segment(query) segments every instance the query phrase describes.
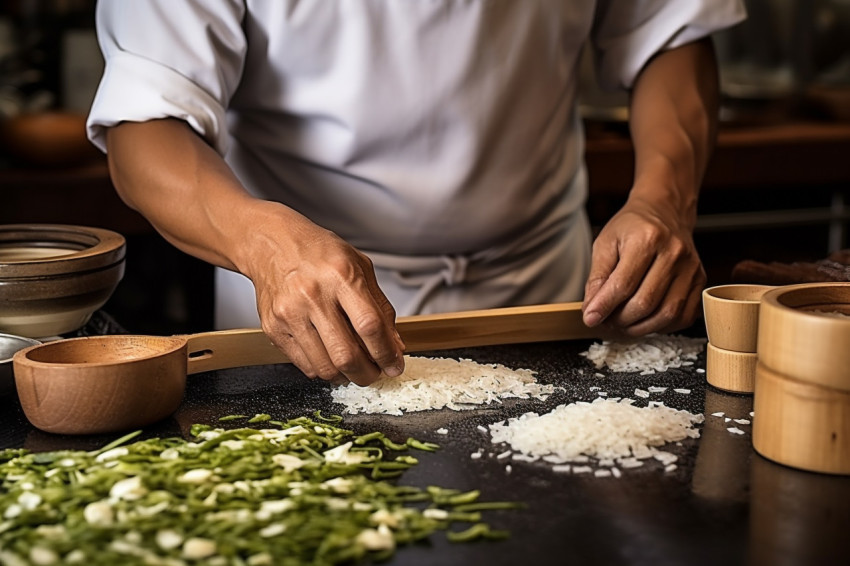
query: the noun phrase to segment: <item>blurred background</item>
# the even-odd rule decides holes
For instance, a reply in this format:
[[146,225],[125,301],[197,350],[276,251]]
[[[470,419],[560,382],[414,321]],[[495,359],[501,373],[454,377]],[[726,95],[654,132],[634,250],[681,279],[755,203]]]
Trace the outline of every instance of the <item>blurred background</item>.
[[[721,68],[723,100],[718,144],[702,190],[696,239],[712,285],[731,281],[734,267],[746,259],[764,262],[810,262],[846,248],[850,210],[846,204],[850,187],[850,0],[747,0],[748,21],[715,37]],[[102,227],[118,231],[127,238],[127,274],[105,309],[130,331],[150,333],[192,332],[212,328],[212,268],[172,248],[138,215],[122,204],[111,187],[104,158],[86,142],[83,124],[103,67],[94,29],[95,0],[0,0],[0,223],[61,223]],[[597,230],[625,201],[633,170],[625,95],[603,92],[596,88],[590,58],[582,61],[581,107],[588,135],[587,154],[591,192],[588,209]]]

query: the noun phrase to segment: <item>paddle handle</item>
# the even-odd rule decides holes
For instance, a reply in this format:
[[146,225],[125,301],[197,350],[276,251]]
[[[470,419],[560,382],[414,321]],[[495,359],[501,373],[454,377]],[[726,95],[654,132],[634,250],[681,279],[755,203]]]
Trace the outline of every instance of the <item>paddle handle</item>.
[[222,369],[270,364],[289,363],[290,359],[270,341],[261,329],[235,329],[194,334],[186,336],[188,361],[187,374],[192,374]]
[[589,328],[582,322],[581,302],[525,306],[401,317],[397,321],[397,327],[409,352],[483,346],[595,338],[603,336],[599,328]]
[[[587,327],[582,320],[580,302],[562,303],[401,317],[397,321],[397,328],[405,343],[407,352],[415,352],[483,346],[595,338],[604,337],[600,329]],[[235,367],[285,363],[291,362],[260,329],[239,329],[202,333],[186,336],[188,347],[188,374]]]

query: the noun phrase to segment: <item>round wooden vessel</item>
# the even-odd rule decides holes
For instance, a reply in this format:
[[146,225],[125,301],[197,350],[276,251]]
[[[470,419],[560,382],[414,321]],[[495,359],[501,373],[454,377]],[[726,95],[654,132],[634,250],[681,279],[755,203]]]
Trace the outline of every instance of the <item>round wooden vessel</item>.
[[755,385],[755,373],[758,357],[756,353],[730,351],[718,348],[709,342],[706,347],[706,378],[709,384],[721,390],[739,393],[753,393]]
[[760,285],[736,284],[712,287],[705,289],[702,294],[706,330],[709,342],[720,349],[739,352],[756,352],[760,301],[765,292],[776,287]]
[[758,453],[772,461],[796,468],[816,472],[845,475],[850,474],[850,392],[833,389],[804,382],[781,375],[759,362],[756,369],[753,430],[753,446]]
[[772,370],[783,376],[826,387],[850,392],[850,283],[819,283],[787,286],[768,291],[762,298],[759,317],[758,344],[759,361]]
[[123,277],[125,262],[125,238],[118,233],[104,229],[69,225],[19,224],[0,226],[0,332],[35,338],[51,337],[74,331],[87,323],[92,314],[106,303]]
[[116,335],[62,340],[28,348],[15,354],[14,365],[16,388],[24,413],[33,425],[44,431],[67,434],[94,434],[120,431],[141,427],[165,418],[176,410],[183,397],[187,372],[187,344],[184,338]]

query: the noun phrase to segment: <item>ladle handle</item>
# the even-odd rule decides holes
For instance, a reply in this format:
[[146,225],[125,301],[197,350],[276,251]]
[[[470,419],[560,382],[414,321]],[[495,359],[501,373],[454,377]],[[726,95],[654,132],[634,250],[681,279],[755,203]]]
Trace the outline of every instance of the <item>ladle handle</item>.
[[290,363],[289,358],[273,344],[261,329],[235,329],[194,334],[186,336],[188,356],[187,374],[192,374],[229,368],[282,363]]
[[[562,303],[401,317],[397,321],[397,328],[405,343],[407,352],[412,352],[507,344],[594,338],[604,337],[604,331],[598,328],[589,328],[582,323],[581,302]],[[186,335],[188,346],[188,374],[235,367],[283,363],[290,361],[260,329],[238,329]]]

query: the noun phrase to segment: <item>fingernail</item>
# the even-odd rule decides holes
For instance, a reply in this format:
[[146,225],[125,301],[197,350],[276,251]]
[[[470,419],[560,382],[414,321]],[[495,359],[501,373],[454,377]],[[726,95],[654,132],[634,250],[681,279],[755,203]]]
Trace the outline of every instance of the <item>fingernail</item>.
[[403,368],[398,366],[391,366],[384,369],[384,373],[389,377],[397,377],[403,373]]
[[599,324],[602,320],[601,314],[595,311],[591,311],[593,312],[588,312],[584,314],[584,323],[589,327],[593,327]]

